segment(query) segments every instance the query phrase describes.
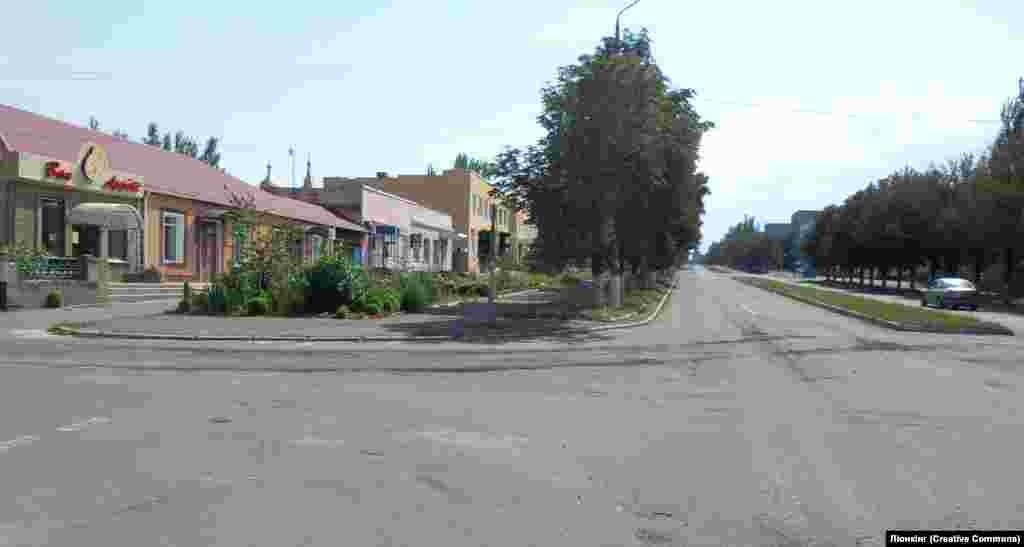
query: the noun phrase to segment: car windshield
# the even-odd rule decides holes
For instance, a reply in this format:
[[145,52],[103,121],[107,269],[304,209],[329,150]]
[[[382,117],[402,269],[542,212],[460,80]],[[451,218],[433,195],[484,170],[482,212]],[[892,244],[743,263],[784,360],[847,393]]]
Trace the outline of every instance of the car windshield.
[[967,280],[959,279],[948,279],[943,281],[944,286],[947,288],[962,288],[971,289],[975,288],[973,284]]

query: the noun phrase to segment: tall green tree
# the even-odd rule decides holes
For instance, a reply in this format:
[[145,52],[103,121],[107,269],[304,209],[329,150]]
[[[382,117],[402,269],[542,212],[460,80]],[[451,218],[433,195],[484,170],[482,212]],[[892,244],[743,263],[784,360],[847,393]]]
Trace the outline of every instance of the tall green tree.
[[492,178],[495,174],[495,167],[494,163],[474,158],[465,153],[458,153],[453,163],[453,168],[476,172],[481,178],[488,179]]
[[201,151],[197,140],[188,136],[180,130],[173,134],[166,132],[162,136],[158,124],[150,122],[147,127],[147,134],[141,141],[145,144],[161,148],[167,151],[171,151],[197,159],[215,168],[220,168],[221,156],[219,149],[220,140],[215,137],[209,137]]
[[[689,101],[694,91],[686,89],[672,90],[654,60],[646,31],[636,35],[627,30],[621,43],[605,37],[592,55],[582,55],[576,64],[558,68],[556,80],[541,89],[543,111],[537,120],[546,133],[535,145],[521,149],[508,147],[496,157],[497,193],[509,204],[527,209],[538,230],[542,254],[551,264],[585,261],[602,284],[620,277],[627,263],[636,270],[661,259],[663,267],[680,262],[699,240],[704,198],[708,195],[707,177],[695,171],[701,134],[713,126],[699,117]],[[609,293],[614,302],[621,295],[616,285]]]

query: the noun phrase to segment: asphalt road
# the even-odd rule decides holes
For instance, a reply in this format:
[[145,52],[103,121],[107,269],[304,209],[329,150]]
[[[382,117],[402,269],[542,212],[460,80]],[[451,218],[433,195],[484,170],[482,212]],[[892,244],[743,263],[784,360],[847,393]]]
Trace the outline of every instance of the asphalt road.
[[517,342],[498,346],[448,342],[429,344],[212,344],[86,340],[51,337],[6,325],[0,344],[0,545],[106,546],[111,545],[326,545],[879,545],[886,528],[1024,528],[1024,492],[1019,457],[1024,431],[1019,368],[1022,345],[1017,337],[948,336],[885,331],[697,269],[684,272],[664,317],[646,328],[604,334],[591,340]]

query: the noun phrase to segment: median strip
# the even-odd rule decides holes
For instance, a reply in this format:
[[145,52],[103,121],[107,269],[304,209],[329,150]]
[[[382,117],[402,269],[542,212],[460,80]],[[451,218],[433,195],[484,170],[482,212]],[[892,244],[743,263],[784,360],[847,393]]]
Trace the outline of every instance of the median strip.
[[903,331],[962,334],[985,334],[1014,335],[1011,330],[1000,324],[981,321],[972,317],[919,308],[842,293],[786,283],[768,279],[744,276],[735,278],[737,281],[796,300],[888,328]]

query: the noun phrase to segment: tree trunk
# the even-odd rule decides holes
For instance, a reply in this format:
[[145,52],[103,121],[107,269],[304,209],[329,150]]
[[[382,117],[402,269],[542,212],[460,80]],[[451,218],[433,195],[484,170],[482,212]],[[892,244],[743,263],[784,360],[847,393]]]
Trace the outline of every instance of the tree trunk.
[[916,276],[917,268],[918,267],[914,266],[909,269],[910,279],[909,281],[911,290],[916,288]]
[[871,287],[873,288],[875,284],[876,273],[876,269],[873,265],[869,269],[869,282]]
[[1008,286],[1011,284],[1013,278],[1015,257],[1013,248],[1007,247],[1005,250],[1004,258],[1005,258],[1003,282]]
[[980,284],[981,280],[981,274],[984,269],[984,260],[985,256],[984,250],[976,250],[974,254],[974,280],[975,284]]
[[860,288],[863,288],[865,283],[865,270],[862,266],[859,270],[859,284]]
[[897,291],[901,290],[902,286],[903,274],[903,267],[898,265],[897,270]]

